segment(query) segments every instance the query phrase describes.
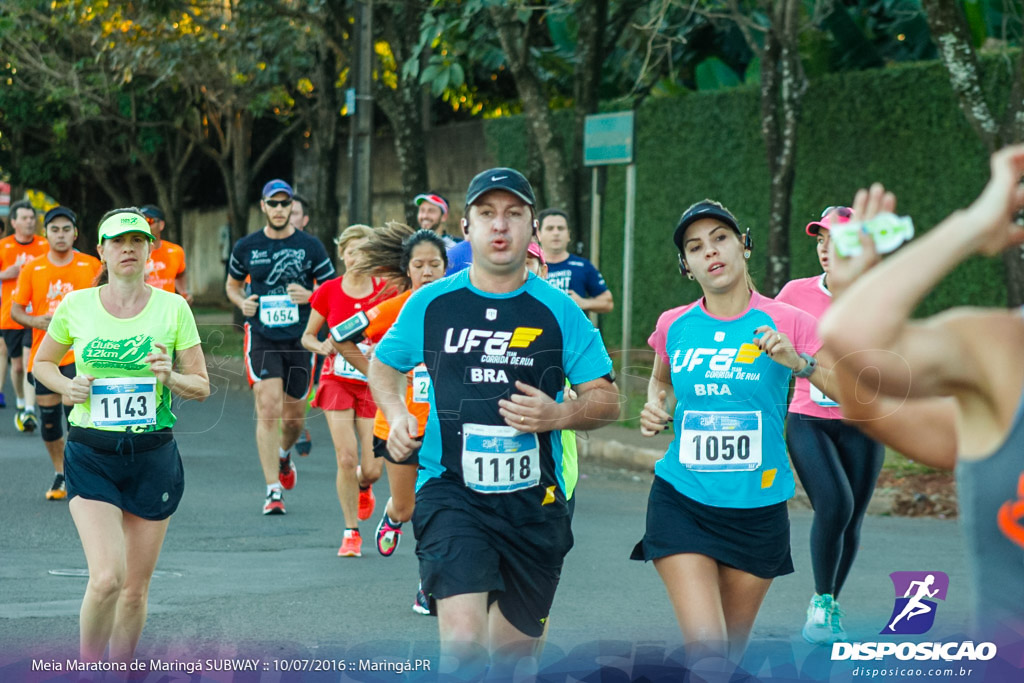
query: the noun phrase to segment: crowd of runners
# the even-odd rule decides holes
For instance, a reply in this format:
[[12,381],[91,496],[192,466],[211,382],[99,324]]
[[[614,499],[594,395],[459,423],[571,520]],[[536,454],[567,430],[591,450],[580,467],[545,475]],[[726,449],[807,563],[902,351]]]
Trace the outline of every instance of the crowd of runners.
[[[596,267],[572,251],[568,214],[554,207],[539,211],[531,183],[514,168],[493,168],[476,175],[467,187],[458,236],[445,234],[450,202],[433,191],[415,196],[419,225],[349,226],[338,234],[333,255],[306,229],[313,211],[288,182],[276,178],[263,186],[259,205],[266,223],[231,249],[225,292],[244,317],[244,367],[255,401],[255,449],[266,486],[259,497],[262,515],[285,515],[285,493],[298,485],[298,457],[311,451],[305,421],[310,404],[325,414],[337,463],[340,557],[360,557],[364,551],[359,524],[370,519],[377,553],[392,557],[411,521],[419,567],[413,610],[438,617],[442,652],[467,669],[503,677],[542,649],[564,558],[571,548],[577,466],[575,430],[594,430],[619,418],[621,401],[602,336],[587,315],[612,311],[614,300]],[[723,204],[707,198],[690,206],[664,238],[677,248],[679,273],[700,285],[701,298],[663,313],[648,340],[655,355],[640,427],[647,437],[672,428],[673,441],[655,469],[644,532],[631,557],[652,563],[663,580],[690,656],[738,663],[772,579],[793,572],[787,505],[798,475],[815,509],[810,541],[814,586],[801,635],[813,645],[848,640],[838,598],[854,562],[863,518],[888,444],[929,465],[956,468],[979,628],[1002,628],[1024,635],[1024,460],[1024,364],[1016,354],[1024,329],[1021,311],[958,310],[911,322],[913,307],[958,263],[974,253],[993,254],[1024,243],[1024,230],[1013,221],[1024,207],[1024,146],[993,154],[991,181],[976,201],[880,265],[870,236],[862,230],[859,256],[836,256],[832,231],[895,210],[896,198],[879,185],[857,193],[851,206],[830,206],[805,228],[816,249],[823,274],[790,282],[774,300],[758,293],[746,266],[754,248],[750,233]],[[154,205],[110,211],[97,226],[99,260],[73,248],[80,227],[74,210],[57,205],[39,219],[31,204],[17,201],[10,209],[11,234],[0,241],[0,390],[9,364],[17,430],[40,433],[55,473],[45,498],[68,501],[90,569],[81,615],[81,655],[86,660],[131,658],[145,622],[148,587],[169,521],[183,494],[182,464],[172,432],[171,394],[202,401],[211,391],[188,291],[184,250],[162,238],[166,216]],[[386,470],[389,492],[379,508],[373,488]]]

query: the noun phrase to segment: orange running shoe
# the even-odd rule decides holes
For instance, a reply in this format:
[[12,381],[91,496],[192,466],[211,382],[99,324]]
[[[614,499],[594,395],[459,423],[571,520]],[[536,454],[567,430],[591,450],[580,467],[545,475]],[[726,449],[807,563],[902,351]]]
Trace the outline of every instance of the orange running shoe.
[[361,548],[362,540],[358,530],[347,529],[344,533],[343,541],[337,553],[339,557],[361,557]]
[[45,494],[45,498],[48,500],[64,500],[67,496],[64,473],[57,473],[51,487]]
[[372,486],[368,486],[366,489],[360,488],[358,502],[358,519],[362,521],[368,520],[372,515],[375,508],[375,497],[372,490]]

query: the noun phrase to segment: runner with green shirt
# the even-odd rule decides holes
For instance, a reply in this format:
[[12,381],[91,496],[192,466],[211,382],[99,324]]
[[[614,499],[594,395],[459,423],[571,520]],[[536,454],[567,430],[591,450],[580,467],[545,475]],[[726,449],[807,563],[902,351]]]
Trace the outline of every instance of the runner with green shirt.
[[[100,286],[68,293],[56,310],[35,356],[33,371],[35,378],[74,403],[65,452],[65,471],[70,511],[79,533],[88,566],[89,578],[80,614],[80,648],[82,661],[97,661],[103,658],[122,662],[131,660],[146,618],[148,589],[170,518],[182,497],[184,485],[182,464],[171,429],[176,419],[171,410],[172,393],[186,399],[205,400],[211,390],[195,321],[184,297],[145,285],[145,268],[153,238],[145,218],[137,209],[119,209],[105,214],[99,225]],[[72,346],[75,352],[76,376],[68,379],[56,365]]]
[[[570,517],[574,514],[575,500],[573,496],[575,487],[578,480],[578,452],[576,434],[574,430],[562,430],[561,435],[563,452],[562,461],[562,474],[565,485],[567,503]],[[541,279],[547,279],[548,269],[542,248],[538,242],[531,242],[527,249],[526,269]],[[567,380],[565,392],[571,400],[575,400],[577,397]]]

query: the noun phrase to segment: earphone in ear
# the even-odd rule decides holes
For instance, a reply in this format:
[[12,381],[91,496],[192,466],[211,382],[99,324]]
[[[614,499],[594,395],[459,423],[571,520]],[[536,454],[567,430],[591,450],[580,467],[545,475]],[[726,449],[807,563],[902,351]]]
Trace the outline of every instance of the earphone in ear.
[[533,223],[533,236],[537,236],[539,232],[540,224],[538,220],[534,218]]
[[465,236],[468,236],[468,221],[465,217],[461,219],[460,224],[463,232]]
[[694,280],[694,276],[689,272],[687,268],[682,254],[680,253],[678,256],[678,261],[680,273],[686,277],[690,280]]
[[749,227],[745,232],[743,241],[744,243],[744,249],[748,251],[752,249],[752,241]]

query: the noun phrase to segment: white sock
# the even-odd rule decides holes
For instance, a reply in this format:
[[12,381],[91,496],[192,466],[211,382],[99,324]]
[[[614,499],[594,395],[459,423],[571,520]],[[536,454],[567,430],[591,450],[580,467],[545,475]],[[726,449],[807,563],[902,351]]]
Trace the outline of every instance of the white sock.
[[280,459],[284,459],[290,456],[290,449],[288,450],[284,450],[286,449],[279,448],[279,457]]
[[270,496],[272,492],[276,490],[280,493],[282,492],[282,487],[279,482],[275,482],[275,483],[267,485],[266,496]]
[[20,410],[24,409],[25,405],[25,401],[24,398],[17,398],[16,401],[16,407]]

